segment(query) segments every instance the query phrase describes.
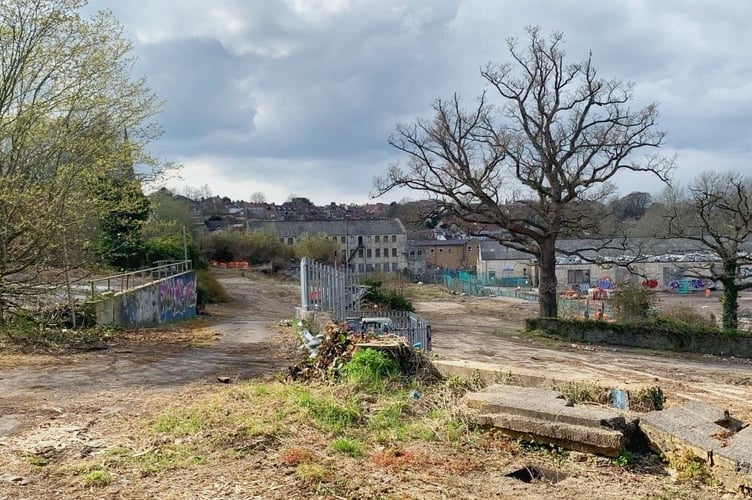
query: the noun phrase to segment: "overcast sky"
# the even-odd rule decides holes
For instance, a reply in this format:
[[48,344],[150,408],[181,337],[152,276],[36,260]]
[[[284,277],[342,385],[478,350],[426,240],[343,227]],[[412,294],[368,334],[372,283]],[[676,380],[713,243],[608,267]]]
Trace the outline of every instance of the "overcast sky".
[[[660,128],[667,132],[665,152],[677,152],[676,178],[685,181],[708,169],[749,171],[752,166],[752,59],[748,53],[752,44],[752,2],[744,0],[569,0],[137,0],[90,0],[89,9],[110,9],[122,23],[139,59],[135,70],[167,104],[159,119],[166,133],[152,148],[166,159],[182,164],[181,178],[167,181],[167,187],[208,185],[213,194],[248,200],[254,192],[263,192],[267,200],[280,203],[292,195],[308,197],[316,204],[368,202],[374,177],[400,156],[386,143],[396,124],[430,116],[432,100],[457,92],[469,103],[486,88],[478,70],[489,61],[507,61],[506,38],[524,35],[524,26],[539,25],[544,33],[561,30],[566,36],[566,50],[571,61],[581,60],[591,49],[598,76],[635,82],[636,103],[660,102]],[[648,176],[618,178],[622,195],[635,190],[657,192],[661,186]],[[375,200],[421,199],[420,193],[401,192]]]

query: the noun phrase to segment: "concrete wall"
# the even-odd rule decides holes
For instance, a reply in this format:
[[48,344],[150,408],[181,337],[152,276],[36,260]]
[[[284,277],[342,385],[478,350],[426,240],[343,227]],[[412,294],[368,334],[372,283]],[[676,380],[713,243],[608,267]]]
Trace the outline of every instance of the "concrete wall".
[[190,318],[196,315],[197,288],[196,275],[194,270],[176,275],[136,288],[121,293],[106,295],[95,304],[97,324],[112,325],[119,327],[140,327],[167,323]]

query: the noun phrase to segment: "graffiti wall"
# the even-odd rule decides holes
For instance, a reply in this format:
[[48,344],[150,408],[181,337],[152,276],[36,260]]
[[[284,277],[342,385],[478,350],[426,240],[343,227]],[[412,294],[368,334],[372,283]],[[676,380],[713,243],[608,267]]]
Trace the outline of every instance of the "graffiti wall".
[[106,298],[96,307],[97,313],[97,321],[101,324],[114,324],[120,327],[138,327],[166,323],[190,318],[196,315],[196,304],[197,300],[195,271],[185,273],[173,276]]
[[196,285],[196,278],[195,273],[189,273],[176,276],[158,283],[158,299],[160,323],[165,323],[189,318],[196,315],[196,304],[197,300]]

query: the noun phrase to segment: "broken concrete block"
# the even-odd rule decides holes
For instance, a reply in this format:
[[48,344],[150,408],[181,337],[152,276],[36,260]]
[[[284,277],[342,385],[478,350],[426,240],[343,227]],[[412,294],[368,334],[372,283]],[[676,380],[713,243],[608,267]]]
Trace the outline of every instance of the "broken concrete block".
[[743,422],[732,417],[728,412],[703,403],[692,401],[680,406],[657,412],[650,412],[641,417],[639,425],[654,450],[661,453],[672,453],[685,449],[691,450],[695,456],[705,461],[716,478],[722,481],[727,488],[736,491],[744,491],[752,486],[752,430]]
[[571,405],[561,395],[554,391],[543,389],[498,385],[494,385],[481,392],[470,393],[466,397],[467,406],[479,412],[475,419],[477,424],[493,426],[512,436],[553,444],[569,449],[615,457],[621,454],[625,447],[629,426],[623,416],[613,411]]

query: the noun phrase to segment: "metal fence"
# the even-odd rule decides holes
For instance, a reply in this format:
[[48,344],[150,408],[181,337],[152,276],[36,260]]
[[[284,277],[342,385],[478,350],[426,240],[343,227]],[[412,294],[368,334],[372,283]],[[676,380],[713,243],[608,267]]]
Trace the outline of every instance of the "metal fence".
[[[323,264],[312,261],[308,258],[302,258],[300,266],[300,276],[301,308],[306,311],[328,311],[335,322],[343,322],[348,319],[362,317],[361,308],[361,300],[368,291],[368,287],[360,285],[358,275]],[[390,311],[377,314],[391,318],[397,333],[405,336],[410,345],[417,349],[431,350],[431,328],[427,321],[415,313],[404,311]]]
[[175,275],[183,273],[192,270],[192,261],[188,260],[182,261],[158,261],[156,266],[88,281],[89,298],[93,298],[97,295],[107,291],[121,292]]
[[348,317],[360,315],[360,301],[367,291],[367,287],[361,286],[357,275],[316,262],[305,257],[301,260],[300,269],[301,308],[306,311],[326,311],[331,314],[333,320],[339,322],[343,321]]

